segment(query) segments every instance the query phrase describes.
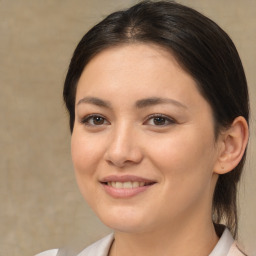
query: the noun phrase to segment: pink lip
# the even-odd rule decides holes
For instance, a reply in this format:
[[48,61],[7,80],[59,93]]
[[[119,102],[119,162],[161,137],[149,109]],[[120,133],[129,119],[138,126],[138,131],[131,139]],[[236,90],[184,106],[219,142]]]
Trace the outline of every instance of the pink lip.
[[[115,175],[111,175],[104,178],[100,181],[106,193],[110,195],[111,197],[116,198],[130,198],[150,189],[156,182],[155,181],[136,176],[132,175],[125,175],[119,176]],[[110,181],[117,182],[129,182],[127,181],[136,182],[134,181],[141,182],[145,182],[147,185],[141,187],[131,188],[115,188],[111,186],[107,185],[107,182],[112,182]]]

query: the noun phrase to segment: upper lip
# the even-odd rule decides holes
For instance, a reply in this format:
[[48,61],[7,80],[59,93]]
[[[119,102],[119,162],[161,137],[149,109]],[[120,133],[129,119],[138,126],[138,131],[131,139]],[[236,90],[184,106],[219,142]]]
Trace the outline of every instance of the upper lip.
[[152,183],[156,183],[156,181],[154,180],[149,179],[133,175],[110,175],[101,179],[100,182],[104,183],[111,182],[130,182],[128,181],[135,182],[139,182]]

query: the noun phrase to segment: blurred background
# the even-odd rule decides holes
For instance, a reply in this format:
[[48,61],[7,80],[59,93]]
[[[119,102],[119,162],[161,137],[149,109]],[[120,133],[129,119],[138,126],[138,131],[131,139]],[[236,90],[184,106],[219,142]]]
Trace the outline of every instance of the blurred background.
[[[0,255],[10,256],[33,255],[44,250],[66,246],[77,249],[82,248],[110,232],[94,215],[82,198],[76,186],[70,154],[70,137],[67,114],[62,101],[62,88],[68,65],[74,49],[81,38],[89,28],[113,11],[130,6],[138,2],[133,0],[16,0],[0,0],[0,189]],[[237,47],[243,62],[249,85],[251,101],[251,140],[248,151],[248,158],[245,172],[240,187],[239,203],[240,207],[239,241],[251,256],[256,256],[255,244],[256,224],[255,220],[256,206],[256,171],[256,79],[255,72],[256,50],[256,0],[179,0],[180,3],[193,7],[215,21],[231,36]]]

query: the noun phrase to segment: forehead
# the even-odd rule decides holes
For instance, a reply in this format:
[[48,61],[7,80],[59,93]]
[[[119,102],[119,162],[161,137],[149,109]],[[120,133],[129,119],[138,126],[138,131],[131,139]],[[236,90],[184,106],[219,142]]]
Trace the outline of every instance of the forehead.
[[[109,64],[104,68],[110,68],[115,65],[115,63],[117,60],[119,65],[122,64],[119,68],[126,66],[127,64],[137,66],[143,62],[147,59],[149,65],[151,59],[156,61],[160,59],[170,61],[178,67],[181,68],[172,51],[161,46],[153,43],[144,43],[138,42],[136,43],[132,43],[122,44],[114,46],[109,47],[101,51],[92,58],[86,66],[84,70],[86,70],[90,67],[96,65],[101,66],[98,64],[102,63],[102,65]],[[136,62],[133,61],[136,60]],[[104,63],[101,62],[104,61]]]
[[188,85],[198,88],[194,80],[179,64],[172,53],[164,48],[153,44],[131,44],[112,47],[104,50],[95,56],[86,66],[78,82],[78,91],[83,87],[88,90],[97,90],[100,86],[104,87],[112,85],[119,89],[125,90],[125,88],[130,89],[136,85],[138,91],[145,89],[145,84],[147,89],[160,89],[158,88],[166,89],[170,88],[173,84],[180,84],[181,80],[186,81]]

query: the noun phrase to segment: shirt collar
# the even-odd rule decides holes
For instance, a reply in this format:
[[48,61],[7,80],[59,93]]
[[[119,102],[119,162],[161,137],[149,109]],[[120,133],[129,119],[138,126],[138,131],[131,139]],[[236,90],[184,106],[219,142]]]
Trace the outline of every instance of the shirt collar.
[[218,242],[213,250],[209,255],[210,256],[216,256],[223,255],[227,255],[230,249],[230,248],[234,242],[234,240],[230,232],[226,227]]

